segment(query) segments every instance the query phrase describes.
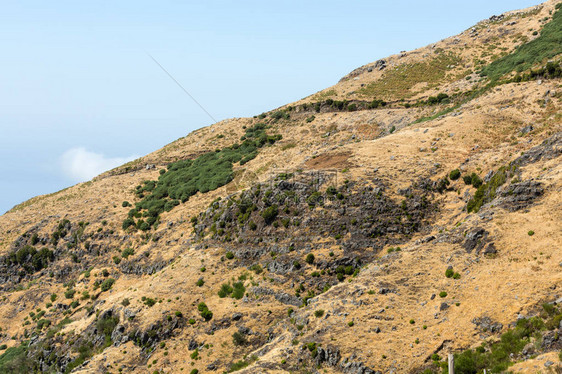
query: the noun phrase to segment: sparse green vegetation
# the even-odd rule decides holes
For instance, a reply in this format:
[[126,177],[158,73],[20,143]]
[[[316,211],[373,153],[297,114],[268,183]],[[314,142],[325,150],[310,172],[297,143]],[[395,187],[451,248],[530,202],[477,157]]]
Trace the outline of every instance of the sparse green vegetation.
[[496,81],[503,76],[513,71],[521,72],[530,68],[535,64],[552,58],[562,53],[562,12],[560,9],[560,4],[557,4],[557,10],[554,14],[551,21],[544,26],[539,37],[529,42],[518,47],[514,52],[491,63],[482,70],[481,75],[489,77],[492,81]]
[[257,360],[257,356],[251,356],[249,359],[245,360],[241,360],[234,363],[230,366],[228,373],[232,373],[233,372],[238,371],[248,366]]
[[231,286],[230,284],[226,283],[222,284],[221,288],[218,292],[218,297],[223,298],[227,296],[230,296],[235,299],[241,299],[244,295],[246,290],[244,285],[242,281],[238,281],[240,282],[236,282]]
[[472,182],[473,186],[480,184],[474,196],[467,204],[467,212],[473,212],[477,213],[481,207],[483,205],[491,201],[495,198],[497,189],[506,182],[507,179],[511,172],[515,170],[515,168],[508,168],[503,166],[493,175],[489,182],[485,184],[481,184],[482,182],[479,177],[475,182],[476,173],[473,177]]
[[158,225],[160,214],[171,210],[182,202],[186,202],[190,197],[198,192],[205,193],[216,189],[230,182],[233,178],[233,164],[239,162],[241,165],[256,157],[258,150],[266,145],[270,145],[281,139],[280,135],[269,136],[266,132],[267,126],[261,122],[246,130],[241,144],[236,143],[229,147],[202,155],[193,160],[182,160],[168,165],[168,171],[160,175],[157,181],[145,181],[137,187],[135,193],[141,200],[129,211],[128,216],[123,222],[123,230],[132,227],[145,231]]
[[26,357],[27,353],[27,347],[24,343],[23,345],[8,348],[0,357],[0,372],[5,373],[22,374],[26,374],[32,372],[31,361]]
[[468,349],[461,353],[455,355],[455,373],[478,373],[485,369],[493,373],[506,372],[509,366],[513,364],[512,357],[517,357],[526,345],[534,339],[541,339],[541,331],[557,329],[562,318],[562,314],[555,306],[548,304],[544,304],[541,315],[530,319],[524,318],[518,320],[515,327],[502,334],[499,340],[490,342],[483,344],[475,349]]
[[444,81],[451,66],[456,66],[460,61],[459,57],[451,54],[441,53],[439,55],[426,61],[408,64],[403,64],[391,69],[387,69],[381,78],[358,90],[359,94],[372,97],[385,97],[397,99],[411,97],[416,93],[410,89],[418,83],[427,82],[430,88],[437,86],[440,82]]

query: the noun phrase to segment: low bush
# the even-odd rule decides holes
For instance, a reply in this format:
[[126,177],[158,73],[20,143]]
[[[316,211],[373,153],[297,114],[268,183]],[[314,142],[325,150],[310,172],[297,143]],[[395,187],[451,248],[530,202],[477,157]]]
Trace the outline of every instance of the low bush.
[[128,259],[127,258],[130,256],[134,255],[134,249],[129,247],[129,248],[124,249],[121,254],[122,258]]
[[481,207],[483,205],[491,201],[495,198],[497,189],[506,182],[507,178],[515,171],[515,168],[507,168],[503,166],[496,172],[486,184],[482,184],[482,180],[475,174],[473,174],[477,179],[475,184],[475,177],[472,178],[472,185],[476,187],[478,184],[477,190],[474,196],[467,204],[467,212],[472,212],[477,213]]
[[64,294],[67,299],[72,299],[74,296],[76,292],[74,289],[67,289],[69,290],[65,291],[65,294]]
[[264,209],[261,214],[266,224],[270,224],[274,221],[278,214],[278,206],[274,204]]
[[248,342],[248,341],[245,335],[237,331],[232,334],[233,342],[235,346],[242,346],[247,344]]
[[213,314],[208,308],[207,305],[203,302],[202,302],[198,304],[198,311],[199,311],[202,318],[206,321],[212,320]]
[[452,180],[456,180],[460,178],[461,174],[461,173],[459,169],[455,169],[450,172],[449,177]]
[[113,284],[115,283],[115,279],[111,278],[108,278],[102,282],[100,287],[102,292],[105,292],[112,288]]

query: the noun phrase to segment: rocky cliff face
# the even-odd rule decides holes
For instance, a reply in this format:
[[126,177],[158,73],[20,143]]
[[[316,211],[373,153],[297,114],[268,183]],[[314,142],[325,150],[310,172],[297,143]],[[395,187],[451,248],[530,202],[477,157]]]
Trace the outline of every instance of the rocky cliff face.
[[[392,56],[353,71],[336,85],[300,101],[251,118],[227,120],[192,133],[151,154],[71,188],[24,202],[0,218],[0,328],[0,372],[128,372],[367,373],[442,372],[447,353],[457,354],[456,372],[505,371],[508,367],[525,372],[553,370],[559,365],[562,238],[562,202],[561,67],[556,45],[561,16],[559,2],[549,1],[539,6],[493,17],[460,34],[421,49]],[[505,72],[515,58],[520,63]]]

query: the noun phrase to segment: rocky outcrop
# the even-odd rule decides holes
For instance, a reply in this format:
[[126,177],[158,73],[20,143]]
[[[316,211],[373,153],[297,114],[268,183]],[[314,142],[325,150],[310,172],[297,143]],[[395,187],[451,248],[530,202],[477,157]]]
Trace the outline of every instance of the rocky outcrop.
[[543,195],[544,189],[541,183],[536,181],[525,181],[523,182],[511,184],[508,188],[504,190],[498,200],[498,202],[501,207],[510,211],[516,211],[528,207],[537,199]]
[[483,228],[478,227],[469,231],[466,235],[465,240],[463,244],[463,248],[469,253],[475,252],[478,255],[486,243],[489,233]]

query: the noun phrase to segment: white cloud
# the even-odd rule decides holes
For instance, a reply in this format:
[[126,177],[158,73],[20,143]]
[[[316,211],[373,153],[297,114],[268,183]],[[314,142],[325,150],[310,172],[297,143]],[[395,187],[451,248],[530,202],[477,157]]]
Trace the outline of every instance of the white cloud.
[[60,165],[63,173],[68,177],[77,182],[81,182],[89,180],[102,173],[113,168],[140,157],[135,155],[127,157],[119,157],[111,158],[99,153],[91,152],[82,147],[77,147],[67,150],[60,158]]

